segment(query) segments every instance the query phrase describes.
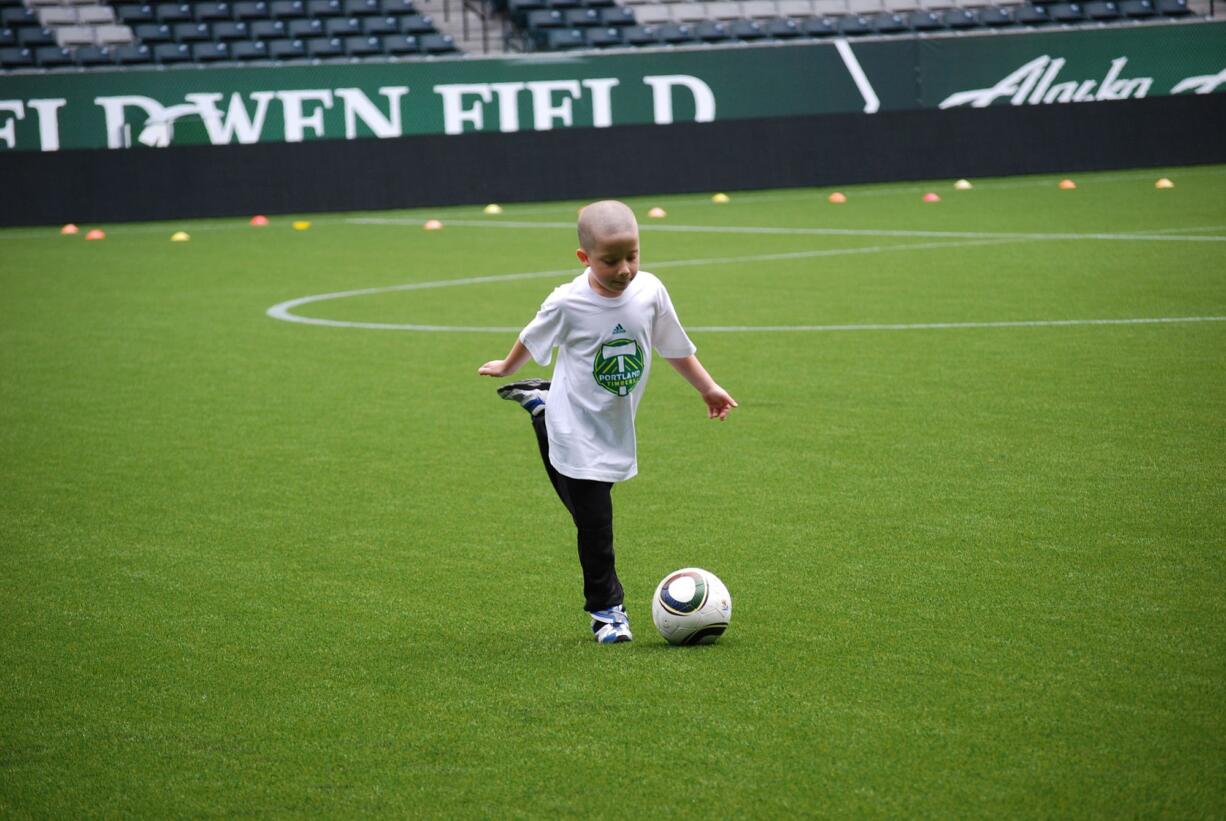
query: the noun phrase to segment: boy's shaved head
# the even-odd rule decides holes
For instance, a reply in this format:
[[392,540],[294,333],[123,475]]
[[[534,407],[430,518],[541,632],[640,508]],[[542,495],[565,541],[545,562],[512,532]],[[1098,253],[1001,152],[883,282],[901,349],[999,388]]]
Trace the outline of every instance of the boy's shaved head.
[[605,200],[592,203],[580,210],[578,222],[578,237],[580,245],[585,251],[591,252],[599,241],[604,238],[638,233],[637,221],[632,210],[622,202],[611,200]]

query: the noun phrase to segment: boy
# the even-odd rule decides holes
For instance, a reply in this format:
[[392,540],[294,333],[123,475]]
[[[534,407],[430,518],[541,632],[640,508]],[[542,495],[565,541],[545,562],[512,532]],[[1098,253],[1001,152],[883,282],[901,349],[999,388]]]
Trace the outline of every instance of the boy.
[[611,493],[612,483],[632,478],[637,473],[634,415],[649,374],[653,346],[704,397],[710,418],[724,420],[737,402],[713,380],[694,355],[695,348],[681,326],[664,285],[652,274],[639,270],[639,229],[631,208],[617,201],[600,201],[581,209],[578,222],[579,248],[576,256],[588,268],[572,281],[555,289],[503,359],[488,362],[477,369],[480,375],[503,377],[515,373],[530,357],[543,367],[549,364],[554,346],[560,350],[551,382],[531,378],[498,388],[500,397],[520,403],[530,414],[545,467],[556,493],[571,514],[578,532],[578,548],[584,583],[585,605],[597,643],[627,642],[633,638],[623,604],[624,593],[614,567]]

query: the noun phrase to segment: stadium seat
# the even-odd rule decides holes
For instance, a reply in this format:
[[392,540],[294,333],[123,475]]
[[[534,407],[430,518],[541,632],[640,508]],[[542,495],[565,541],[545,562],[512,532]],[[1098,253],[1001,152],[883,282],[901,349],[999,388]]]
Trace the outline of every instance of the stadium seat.
[[1080,4],[1076,3],[1054,3],[1047,7],[1048,15],[1053,21],[1061,23],[1074,23],[1083,21],[1085,18],[1085,14]]
[[307,13],[312,17],[321,18],[342,16],[343,12],[343,8],[341,0],[307,0],[306,7]]
[[696,42],[697,38],[691,26],[683,23],[666,23],[659,26],[658,30],[659,40],[663,43],[674,45],[679,44]]
[[34,58],[31,48],[15,47],[0,48],[0,67],[7,68],[22,68],[34,66]]
[[304,18],[287,21],[287,32],[289,37],[294,39],[301,38],[313,38],[322,37],[324,33],[322,20],[313,18]]
[[84,25],[102,25],[114,23],[116,18],[114,11],[110,6],[88,6],[77,9],[77,22]]
[[1089,19],[1099,21],[1106,21],[1118,19],[1120,16],[1120,11],[1118,5],[1111,0],[1093,0],[1084,5],[1086,15]]
[[199,63],[216,61],[229,59],[230,53],[228,45],[222,42],[204,42],[192,44],[191,51],[192,60]]
[[90,26],[62,26],[53,30],[59,47],[71,48],[95,44],[95,29]]
[[383,50],[380,38],[376,36],[351,36],[344,38],[344,48],[346,53],[353,56],[367,56],[382,53]]
[[126,65],[146,64],[152,62],[152,51],[148,45],[142,43],[116,47],[112,52],[116,63]]
[[872,28],[871,21],[866,17],[859,15],[849,15],[838,20],[838,29],[839,33],[845,36],[857,36],[872,33]]
[[765,21],[763,28],[766,35],[771,38],[779,40],[792,39],[801,36],[803,32],[798,21],[794,19],[784,18],[778,18]]
[[153,7],[149,4],[130,4],[117,7],[117,15],[120,20],[130,25],[146,22],[152,22],[156,19]]
[[55,45],[56,41],[53,32],[47,28],[34,26],[30,27],[20,28],[16,30],[17,43],[21,46],[36,48]]
[[760,22],[753,20],[734,20],[728,26],[729,34],[735,39],[747,42],[763,39],[766,35]]
[[252,60],[259,60],[268,59],[269,55],[267,43],[263,41],[250,41],[240,40],[230,44],[230,51],[232,59],[241,61]]
[[514,24],[522,26],[526,25],[527,16],[531,11],[542,10],[546,8],[544,0],[508,0],[507,13]]
[[1152,17],[1156,12],[1153,3],[1149,0],[1122,0],[1119,5],[1121,13],[1128,18],[1137,19]]
[[420,45],[417,37],[409,35],[395,34],[383,36],[382,41],[383,49],[387,54],[396,55],[415,54],[420,52]]
[[436,32],[431,16],[416,14],[411,15],[405,16],[400,19],[400,32],[406,34],[421,35]]
[[34,49],[35,63],[41,68],[53,68],[73,65],[73,59],[72,52],[68,49],[57,46],[45,46]]
[[582,0],[544,0],[546,7],[552,9],[563,11],[567,9],[581,7],[583,4]]
[[693,3],[686,2],[673,6],[671,10],[671,18],[673,21],[686,23],[696,23],[708,19],[706,9],[703,4]]
[[50,27],[55,26],[63,26],[76,24],[78,20],[76,9],[71,7],[57,6],[58,7],[43,8],[39,10],[38,15],[39,21],[41,25]]
[[661,24],[671,22],[673,18],[669,7],[661,4],[655,4],[651,5],[645,5],[636,7],[632,12],[635,16],[638,23],[645,24]]
[[307,52],[310,58],[328,58],[345,56],[344,42],[339,38],[333,37],[331,38],[318,38],[306,40]]
[[188,3],[163,3],[156,6],[156,19],[160,22],[166,23],[185,22],[193,20],[192,6]]
[[844,15],[848,13],[847,4],[846,0],[813,0],[813,12],[814,16],[823,16],[836,17]]
[[610,27],[617,27],[634,25],[637,22],[634,10],[630,8],[617,6],[599,8],[601,26]]
[[399,29],[399,25],[397,17],[393,16],[371,16],[361,18],[361,23],[362,33],[366,35],[380,35],[385,34],[398,33]]
[[772,0],[747,0],[741,4],[742,10],[742,15],[746,18],[760,20],[766,20],[775,19],[779,14],[777,4]]
[[382,14],[387,15],[397,15],[410,14],[415,12],[415,8],[413,0],[380,0],[380,6]]
[[834,36],[837,32],[837,27],[834,19],[825,17],[812,17],[803,21],[801,25],[802,31],[806,36],[813,37],[823,37]]
[[268,42],[268,54],[271,59],[278,60],[298,59],[306,57],[306,47],[302,39],[281,39]]
[[980,21],[983,25],[991,27],[999,27],[1011,25],[1015,22],[1013,8],[1006,6],[989,6],[980,9]]
[[114,57],[109,47],[99,46],[85,46],[75,50],[73,56],[77,65],[85,67],[91,67],[103,65],[109,65],[114,63]]
[[693,30],[697,38],[703,42],[719,42],[731,39],[727,25],[723,22],[712,20],[701,21]]
[[222,21],[212,24],[212,35],[214,39],[225,42],[228,41],[246,39],[250,37],[251,32],[248,23],[241,21]]
[[17,41],[15,33],[10,28],[0,28],[0,47],[13,47],[17,45]]
[[563,11],[564,26],[570,28],[582,28],[595,26],[599,26],[601,22],[599,11],[595,9],[583,8],[576,8]]
[[616,0],[586,0],[584,5],[589,8],[608,8],[617,6]]
[[908,30],[907,21],[900,13],[887,11],[878,13],[872,17],[872,26],[874,31],[885,34],[894,33]]
[[169,25],[157,23],[146,23],[133,26],[134,34],[139,41],[151,44],[171,41],[173,38]]
[[287,20],[306,16],[306,8],[303,0],[272,0],[269,9],[269,15],[274,18]]
[[527,14],[526,23],[529,30],[556,28],[561,28],[564,24],[564,19],[561,11],[545,9],[533,10]]
[[584,37],[587,46],[593,48],[604,48],[623,45],[622,33],[623,29],[619,27],[592,27],[584,30]]
[[13,28],[36,25],[38,21],[37,15],[33,9],[25,8],[15,8],[9,7],[0,11],[0,25]]
[[813,5],[811,0],[780,0],[777,4],[779,14],[781,17],[799,20],[810,17],[814,15]]
[[191,59],[190,47],[186,44],[178,43],[162,43],[155,46],[153,50],[153,55],[156,62],[166,64],[184,62],[189,62]]
[[853,15],[868,16],[872,16],[886,9],[881,0],[848,0],[848,12]]
[[736,2],[730,2],[726,0],[720,2],[710,2],[706,3],[706,18],[725,22],[741,18],[742,16],[740,4]]
[[95,39],[97,44],[101,46],[127,44],[133,42],[135,38],[131,27],[124,25],[103,25],[95,28]]
[[349,17],[365,17],[376,16],[384,14],[380,6],[379,0],[345,0],[343,4],[343,15]]
[[226,2],[198,2],[194,4],[195,19],[199,21],[212,21],[233,19],[233,14],[230,5]]
[[581,30],[575,29],[556,28],[544,30],[541,34],[545,35],[540,40],[548,50],[554,51],[581,48],[585,46],[585,41]]
[[459,51],[455,44],[453,36],[447,34],[433,33],[422,36],[419,41],[420,47],[423,52],[430,54],[439,54],[454,53]]
[[1184,16],[1190,14],[1190,10],[1188,7],[1187,0],[1158,0],[1156,8],[1159,14],[1166,16]]
[[286,38],[288,35],[286,23],[282,20],[255,20],[249,23],[250,32],[252,37],[257,40],[270,40]]
[[175,41],[188,43],[209,41],[213,39],[210,30],[209,23],[179,23],[172,26],[172,36]]
[[238,20],[250,21],[264,19],[268,17],[270,13],[268,3],[263,0],[244,0],[241,2],[235,2],[232,7],[234,18]]
[[362,33],[361,23],[359,19],[355,17],[342,17],[338,18],[330,18],[326,20],[324,25],[326,37],[338,37],[355,36]]
[[979,21],[977,9],[962,8],[957,9],[948,9],[942,13],[942,20],[945,26],[951,29],[965,29],[977,27]]
[[656,26],[650,25],[636,25],[623,28],[623,40],[627,45],[642,46],[657,45],[660,41],[660,35]]
[[1018,8],[1015,19],[1020,24],[1030,26],[1035,26],[1050,24],[1050,16],[1048,15],[1046,7],[1028,3]]

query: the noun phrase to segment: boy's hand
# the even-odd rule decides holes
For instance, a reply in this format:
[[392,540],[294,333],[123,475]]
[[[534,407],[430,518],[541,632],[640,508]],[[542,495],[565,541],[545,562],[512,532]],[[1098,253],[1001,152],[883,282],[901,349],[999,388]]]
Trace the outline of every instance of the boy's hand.
[[479,367],[477,374],[494,377],[503,377],[509,374],[506,365],[506,360],[492,360]]
[[725,420],[732,409],[738,407],[738,403],[719,385],[713,384],[711,388],[702,392],[702,397],[707,404],[709,420],[718,418],[721,422]]

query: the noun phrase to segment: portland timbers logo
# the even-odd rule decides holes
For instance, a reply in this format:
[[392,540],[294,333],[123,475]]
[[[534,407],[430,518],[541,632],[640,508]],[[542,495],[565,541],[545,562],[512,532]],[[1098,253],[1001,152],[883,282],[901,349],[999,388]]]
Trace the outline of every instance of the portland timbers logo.
[[[631,392],[642,376],[644,364],[642,351],[635,339],[611,339],[606,341],[598,348],[593,365],[593,376],[599,386],[616,395],[624,396]],[[613,333],[626,333],[619,323]]]

